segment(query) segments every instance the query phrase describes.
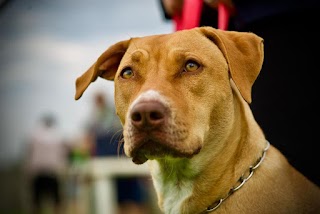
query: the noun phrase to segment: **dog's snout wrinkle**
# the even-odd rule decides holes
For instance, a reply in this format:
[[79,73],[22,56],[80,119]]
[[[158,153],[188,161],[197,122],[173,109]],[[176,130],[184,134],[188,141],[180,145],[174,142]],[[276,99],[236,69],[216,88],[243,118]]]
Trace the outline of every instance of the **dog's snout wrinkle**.
[[165,115],[166,110],[165,106],[159,102],[155,101],[147,101],[149,102],[145,102],[137,103],[133,108],[131,114],[131,121],[134,126],[139,129],[151,129],[159,127],[159,126],[164,125],[163,124],[165,120],[166,114]]

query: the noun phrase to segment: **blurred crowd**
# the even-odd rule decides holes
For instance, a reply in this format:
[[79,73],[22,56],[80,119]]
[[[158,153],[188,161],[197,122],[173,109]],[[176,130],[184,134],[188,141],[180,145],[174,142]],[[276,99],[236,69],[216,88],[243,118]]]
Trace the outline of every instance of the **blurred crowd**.
[[[72,213],[87,214],[96,213],[95,209],[95,195],[94,176],[90,175],[88,168],[88,163],[95,159],[102,159],[106,157],[126,158],[123,151],[122,132],[122,128],[118,118],[115,113],[114,107],[107,102],[106,94],[99,92],[92,97],[92,107],[87,119],[84,123],[85,130],[80,139],[66,140],[61,133],[59,121],[57,117],[52,113],[45,113],[39,117],[36,127],[33,127],[26,140],[26,150],[22,165],[19,173],[24,183],[19,187],[24,189],[19,196],[22,201],[23,206],[18,213],[43,214],[65,214]],[[148,176],[120,176],[114,178],[114,182],[116,193],[113,198],[117,203],[117,214],[148,214],[157,212],[153,211],[157,206],[152,199],[151,184]]]

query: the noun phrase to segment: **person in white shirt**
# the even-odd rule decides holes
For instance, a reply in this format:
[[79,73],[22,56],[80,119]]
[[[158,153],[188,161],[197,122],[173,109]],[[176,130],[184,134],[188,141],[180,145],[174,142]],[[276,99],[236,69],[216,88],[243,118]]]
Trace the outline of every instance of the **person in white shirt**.
[[39,126],[35,128],[31,134],[29,141],[27,159],[27,171],[32,195],[34,214],[41,213],[44,198],[49,196],[54,205],[54,213],[62,213],[61,177],[66,172],[68,161],[68,154],[69,150],[62,137],[59,133],[57,129],[55,117],[49,114],[43,116],[40,120]]

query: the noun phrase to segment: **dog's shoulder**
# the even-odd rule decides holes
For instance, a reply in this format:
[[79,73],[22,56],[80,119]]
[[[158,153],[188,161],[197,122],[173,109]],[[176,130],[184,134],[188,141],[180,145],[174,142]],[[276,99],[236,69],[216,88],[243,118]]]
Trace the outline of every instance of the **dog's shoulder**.
[[[278,203],[282,203],[282,207],[288,207],[285,209],[292,209],[292,213],[304,213],[308,211],[307,213],[320,213],[320,188],[310,181],[305,176],[292,166],[286,157],[275,147],[271,146],[263,164],[263,165],[255,177],[260,180],[254,184],[257,184],[256,188],[253,188],[257,194],[265,194],[265,200],[268,200],[270,205]],[[256,191],[260,189],[262,191]]]

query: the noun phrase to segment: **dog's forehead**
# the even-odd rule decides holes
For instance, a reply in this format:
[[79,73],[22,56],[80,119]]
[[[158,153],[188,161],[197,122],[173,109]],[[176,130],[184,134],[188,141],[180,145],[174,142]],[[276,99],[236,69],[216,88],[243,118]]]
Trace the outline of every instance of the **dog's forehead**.
[[148,51],[152,51],[153,53],[157,51],[161,51],[163,52],[171,50],[174,48],[182,49],[190,51],[194,50],[195,51],[199,50],[199,48],[203,48],[208,47],[208,43],[212,43],[202,34],[197,31],[193,30],[186,30],[184,31],[180,31],[168,34],[164,34],[156,35],[141,37],[133,38],[130,43],[128,51],[131,52],[138,49],[142,49]]

